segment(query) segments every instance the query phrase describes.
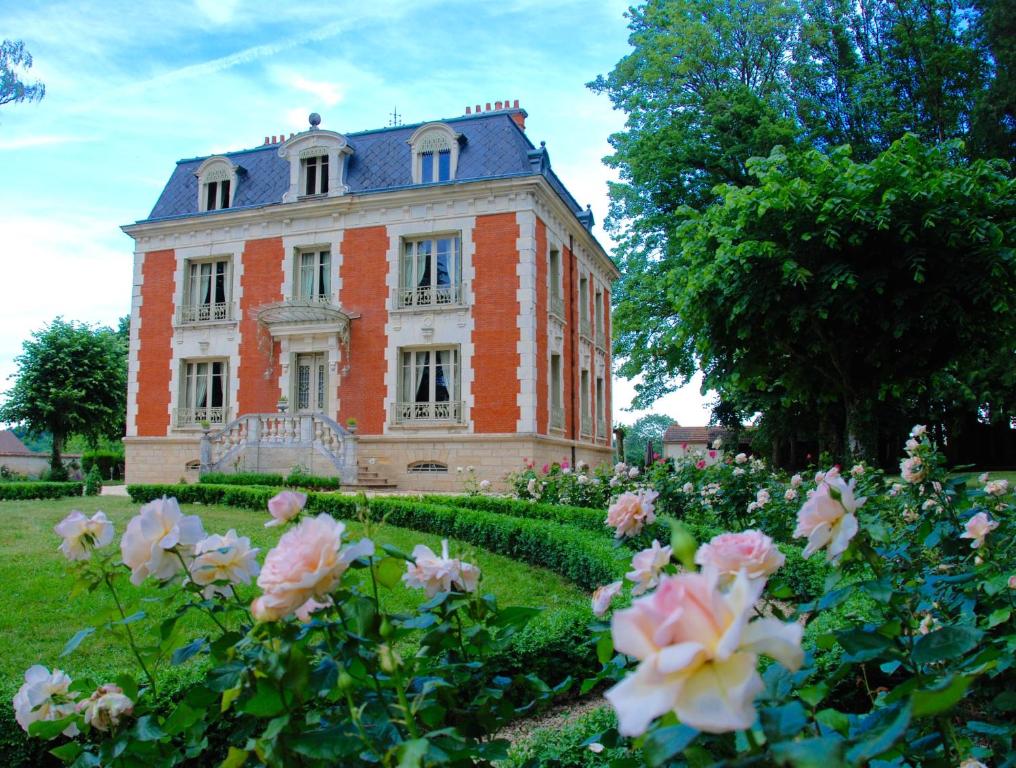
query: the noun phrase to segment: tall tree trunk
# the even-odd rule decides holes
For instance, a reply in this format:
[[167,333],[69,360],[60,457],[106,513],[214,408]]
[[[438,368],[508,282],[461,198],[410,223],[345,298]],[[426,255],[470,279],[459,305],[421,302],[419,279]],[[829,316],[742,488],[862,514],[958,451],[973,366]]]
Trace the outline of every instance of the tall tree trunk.
[[53,437],[50,461],[50,475],[53,480],[64,480],[67,476],[66,470],[63,464],[62,455],[63,435],[59,435],[54,432]]

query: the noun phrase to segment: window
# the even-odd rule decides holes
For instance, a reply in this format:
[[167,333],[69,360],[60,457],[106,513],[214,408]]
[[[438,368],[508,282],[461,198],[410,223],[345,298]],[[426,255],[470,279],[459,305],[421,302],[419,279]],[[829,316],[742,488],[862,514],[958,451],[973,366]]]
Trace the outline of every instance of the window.
[[231,297],[231,272],[229,259],[220,258],[209,260],[191,260],[186,263],[185,274],[183,303],[180,309],[180,322],[189,323],[211,321],[226,321],[234,319]]
[[594,324],[596,340],[597,344],[602,347],[605,341],[604,326],[603,301],[603,294],[601,290],[596,290],[594,298]]
[[227,158],[223,156],[216,156],[207,159],[201,164],[196,172],[198,179],[198,211],[212,211],[231,208],[236,186],[238,168]]
[[582,370],[580,377],[580,402],[581,424],[581,432],[583,436],[587,436],[591,435],[590,392],[590,376],[588,370]]
[[605,390],[604,379],[601,377],[596,377],[596,411],[597,437],[604,437],[606,433],[605,412]]
[[327,194],[329,190],[329,158],[327,154],[320,154],[301,159],[304,184],[302,186],[304,196],[309,195]]
[[445,463],[434,461],[419,461],[407,465],[407,472],[417,474],[448,473],[448,467]]
[[207,421],[210,425],[221,425],[226,423],[227,419],[226,397],[228,384],[227,377],[227,363],[223,360],[211,360],[207,361],[184,361],[182,368],[182,380],[181,393],[176,422],[178,426],[197,426]]
[[429,123],[418,128],[407,142],[411,145],[413,167],[412,172],[413,183],[422,184],[449,181],[455,179],[456,175],[460,143],[462,136],[443,123]]
[[562,402],[562,379],[561,354],[551,354],[550,376],[551,428],[563,429],[564,425],[564,418]]
[[435,422],[460,422],[462,417],[459,395],[459,368],[457,348],[440,349],[402,350],[400,356],[399,401],[395,404],[394,423]]
[[397,298],[397,306],[401,308],[419,306],[460,305],[462,300],[461,287],[461,260],[460,237],[451,235],[432,239],[403,241],[400,287]]
[[563,319],[564,314],[561,284],[561,265],[560,252],[552,249],[549,253],[549,281],[550,311]]
[[590,331],[589,312],[589,282],[587,276],[581,276],[579,283],[579,321],[580,333],[588,336]]
[[314,250],[297,252],[296,297],[306,301],[329,302],[331,298],[331,259],[329,250]]

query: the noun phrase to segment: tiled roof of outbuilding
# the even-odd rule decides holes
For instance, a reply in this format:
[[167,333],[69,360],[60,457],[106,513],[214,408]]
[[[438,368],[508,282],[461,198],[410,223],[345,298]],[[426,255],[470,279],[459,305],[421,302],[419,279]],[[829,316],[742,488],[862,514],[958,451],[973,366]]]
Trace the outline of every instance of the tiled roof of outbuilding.
[[716,438],[729,439],[733,433],[729,430],[722,427],[684,427],[674,424],[667,428],[661,440],[665,443],[704,443],[711,444]]
[[[543,174],[564,202],[577,214],[583,210],[546,163],[531,163],[529,154],[539,152],[512,119],[512,109],[443,120],[464,136],[459,153],[456,179],[442,184],[452,184],[487,179]],[[412,187],[411,149],[407,141],[420,124],[345,134],[353,153],[348,160],[346,182],[351,194],[366,194]],[[224,153],[240,169],[231,210],[279,204],[289,187],[289,162],[278,155],[280,144],[269,144],[258,148]],[[219,211],[203,213],[198,211],[198,180],[195,173],[206,157],[180,160],[147,220],[155,220],[198,215],[216,215]]]
[[7,455],[34,455],[11,430],[4,430],[0,432],[0,454]]

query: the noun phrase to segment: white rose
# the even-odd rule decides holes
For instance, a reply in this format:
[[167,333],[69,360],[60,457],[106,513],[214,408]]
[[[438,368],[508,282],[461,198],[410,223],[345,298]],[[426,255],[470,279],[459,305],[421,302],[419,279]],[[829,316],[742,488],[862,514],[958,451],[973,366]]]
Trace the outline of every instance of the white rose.
[[639,467],[631,467],[628,472],[628,477],[633,480],[639,476]]
[[90,559],[92,549],[103,547],[111,543],[114,537],[114,526],[102,511],[98,511],[93,517],[89,518],[77,510],[72,510],[70,514],[54,527],[54,531],[64,539],[59,548],[66,558],[72,561]]
[[734,459],[735,463],[739,464],[743,464],[747,462],[749,457],[744,453],[738,453]]
[[106,684],[101,686],[86,700],[77,703],[77,711],[83,713],[84,721],[92,727],[100,731],[106,732],[119,725],[122,720],[133,713],[133,701],[125,695],[120,687],[113,684]]
[[[45,666],[35,665],[26,670],[24,677],[25,682],[13,698],[13,706],[17,722],[27,733],[31,724],[38,721],[50,721],[59,720],[74,714],[76,706],[73,700],[79,694],[68,691],[73,680],[61,670],[55,668],[51,674]],[[78,727],[72,723],[63,731],[64,735],[72,737],[78,734]]]
[[228,597],[231,585],[248,584],[259,574],[260,568],[256,558],[259,548],[250,548],[250,539],[246,537],[238,537],[235,529],[230,529],[225,536],[212,535],[199,542],[195,549],[195,559],[191,567],[191,577],[194,583],[204,587],[202,594],[207,600],[217,593]]
[[791,479],[791,485],[793,488],[797,488],[801,486],[803,482],[803,477],[799,474],[794,474]]
[[195,545],[206,536],[198,516],[183,516],[176,499],[163,497],[143,506],[138,515],[130,520],[121,542],[121,552],[124,564],[132,570],[131,582],[139,586],[149,575],[161,581],[169,580],[181,570],[185,561],[190,559]]
[[687,482],[683,485],[682,490],[685,494],[689,494],[693,493],[695,489],[694,484],[690,482]]

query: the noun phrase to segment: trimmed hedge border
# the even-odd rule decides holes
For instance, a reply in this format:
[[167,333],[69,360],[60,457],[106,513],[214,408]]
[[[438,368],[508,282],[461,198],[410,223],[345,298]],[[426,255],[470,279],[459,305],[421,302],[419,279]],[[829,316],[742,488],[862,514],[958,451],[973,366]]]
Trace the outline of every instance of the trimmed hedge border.
[[287,487],[295,487],[316,490],[340,490],[341,482],[339,478],[318,476],[302,474],[291,474],[287,476],[265,473],[238,473],[234,474],[220,473],[206,473],[199,478],[199,484],[246,486]]
[[0,484],[0,500],[16,500],[49,499],[76,496],[82,496],[83,482],[5,482]]

